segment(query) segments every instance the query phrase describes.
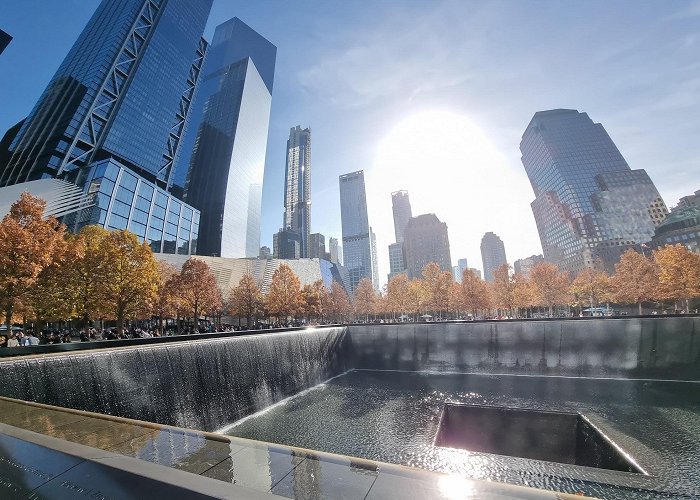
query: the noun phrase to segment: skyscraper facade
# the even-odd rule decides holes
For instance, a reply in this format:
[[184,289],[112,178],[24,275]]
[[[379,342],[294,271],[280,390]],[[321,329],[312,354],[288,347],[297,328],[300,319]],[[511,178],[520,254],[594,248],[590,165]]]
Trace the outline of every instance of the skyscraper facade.
[[201,212],[201,234],[198,246],[198,254],[227,257],[257,257],[260,246],[260,224],[262,188],[276,54],[276,47],[236,17],[217,26],[202,72],[201,80],[192,111],[192,126],[188,131],[183,142],[183,149],[173,183],[177,186],[184,185],[185,200]]
[[311,128],[302,129],[299,125],[290,129],[289,138],[287,142],[286,167],[285,172],[284,212],[283,229],[293,231],[299,234],[301,245],[301,254],[303,258],[310,257],[309,241],[310,233],[311,204],[310,191],[311,165]]
[[367,207],[364,174],[363,170],[339,176],[342,233],[344,264],[348,274],[348,282],[345,286],[352,295],[355,291],[361,278],[368,278],[377,288],[376,263],[376,248],[373,248],[374,236],[369,225]]
[[411,218],[404,229],[404,242],[406,271],[409,278],[420,278],[424,267],[430,263],[437,263],[442,271],[452,272],[448,232],[446,223],[440,221],[435,214],[425,214]]
[[461,284],[464,271],[468,268],[468,263],[466,258],[459,258],[458,261],[458,265],[453,267],[454,281]]
[[328,251],[329,249],[329,259],[332,263],[340,265],[341,261],[339,253],[338,240],[337,238],[331,237],[329,240]]
[[81,185],[88,173],[88,167],[95,161],[111,158],[162,188],[168,189],[173,172],[173,163],[179,152],[181,138],[188,120],[190,104],[207,46],[201,37],[213,0],[170,0],[166,2],[151,0],[104,0],[99,6],[10,145],[11,155],[0,176],[0,186],[42,178],[61,177]]
[[532,269],[536,264],[544,262],[544,258],[543,255],[534,255],[521,259],[515,260],[513,265],[513,269],[515,274],[520,274],[528,278]]
[[487,232],[482,238],[480,247],[481,251],[484,274],[484,281],[493,281],[494,277],[494,271],[499,267],[507,263],[507,260],[504,245],[501,239],[497,235],[492,232]]
[[309,238],[309,253],[308,258],[315,258],[326,259],[325,242],[325,236],[320,233],[312,233]]
[[389,273],[388,278],[390,281],[393,277],[406,271],[406,261],[404,251],[404,243],[394,243],[389,245]]
[[556,264],[563,270],[576,274],[586,268],[601,268],[612,271],[621,254],[627,249],[649,241],[654,234],[654,228],[660,224],[668,213],[667,207],[645,170],[632,170],[601,124],[593,122],[586,113],[565,109],[536,112],[524,133],[520,145],[522,161],[534,191],[535,199],[531,204],[538,230],[545,260]]
[[109,229],[128,229],[157,251],[190,254],[197,245],[199,212],[178,200],[172,189],[176,160],[181,148],[181,140],[189,119],[193,97],[208,44],[201,37],[213,0],[168,0],[103,0],[27,117],[14,131],[0,171],[0,185],[11,185],[44,178],[58,178],[74,183],[91,197],[90,207],[64,217],[64,222],[74,231],[86,224],[98,224]]
[[406,190],[402,190],[391,193],[392,199],[392,208],[395,233],[395,243],[402,243],[404,236],[404,230],[409,220],[412,216],[412,211],[408,193]]

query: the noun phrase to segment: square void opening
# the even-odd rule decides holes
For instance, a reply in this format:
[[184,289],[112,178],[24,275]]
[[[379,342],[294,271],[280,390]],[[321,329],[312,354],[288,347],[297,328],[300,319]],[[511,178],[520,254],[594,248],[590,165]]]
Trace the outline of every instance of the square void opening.
[[486,406],[451,404],[445,404],[435,443],[438,446],[464,449],[470,451],[481,452],[636,473],[644,472],[585,418],[581,414]]

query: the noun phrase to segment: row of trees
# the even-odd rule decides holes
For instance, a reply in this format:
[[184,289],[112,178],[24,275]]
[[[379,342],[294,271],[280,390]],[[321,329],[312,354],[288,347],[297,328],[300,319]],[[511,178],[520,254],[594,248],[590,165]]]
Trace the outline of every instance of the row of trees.
[[221,317],[223,301],[212,273],[204,262],[190,259],[180,271],[156,260],[149,246],[139,242],[137,236],[127,231],[108,231],[98,226],[85,226],[78,235],[69,234],[53,217],[43,218],[45,202],[26,193],[11,207],[10,213],[0,221],[0,302],[8,332],[15,316],[39,322],[76,320],[83,327],[96,320],[115,320],[121,334],[126,319],[158,317],[182,317],[197,318],[203,313]]

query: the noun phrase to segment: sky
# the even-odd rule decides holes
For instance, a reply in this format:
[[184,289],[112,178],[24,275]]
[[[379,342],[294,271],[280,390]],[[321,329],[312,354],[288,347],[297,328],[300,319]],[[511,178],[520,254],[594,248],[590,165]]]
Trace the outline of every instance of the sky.
[[[210,40],[216,25],[236,15],[278,47],[263,195],[261,244],[269,246],[282,221],[286,139],[293,125],[312,128],[312,231],[341,239],[338,175],[364,169],[370,222],[377,236],[380,280],[385,284],[388,271],[388,246],[394,239],[390,192],[408,189],[414,215],[433,212],[448,225],[452,260],[467,257],[470,267],[482,268],[479,244],[484,232],[493,231],[503,239],[509,262],[542,252],[530,204],[535,197],[520,160],[519,141],[535,111],[567,107],[588,113],[593,121],[603,124],[632,169],[646,169],[669,207],[700,186],[700,0],[553,1],[389,0],[215,1],[204,37]],[[0,58],[0,133],[27,115],[98,4],[98,0],[3,0],[0,4],[0,27],[15,37]]]

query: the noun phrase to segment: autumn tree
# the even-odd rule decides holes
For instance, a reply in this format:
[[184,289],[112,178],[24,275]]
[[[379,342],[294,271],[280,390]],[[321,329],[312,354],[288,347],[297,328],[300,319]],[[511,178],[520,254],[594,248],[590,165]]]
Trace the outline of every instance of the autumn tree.
[[18,201],[12,204],[9,212],[0,222],[0,304],[5,317],[7,332],[11,331],[13,313],[15,305],[26,295],[37,280],[42,270],[51,264],[63,247],[65,228],[53,217],[43,218],[46,202],[27,193],[23,193]]
[[302,312],[303,300],[301,294],[301,287],[299,279],[288,265],[282,263],[273,274],[269,290],[266,299],[267,308],[270,314],[285,322],[289,316],[294,317]]
[[536,300],[533,287],[528,277],[521,273],[514,273],[513,278],[514,285],[513,292],[513,302],[515,307],[519,309],[528,309],[535,305]]
[[111,306],[112,312],[117,322],[117,328],[120,334],[123,332],[125,318],[132,317],[149,309],[157,295],[159,279],[158,266],[149,245],[144,242],[140,243],[136,235],[126,230],[119,230],[110,232],[101,242],[101,255],[108,271],[104,277],[102,292],[105,302]]
[[662,299],[685,302],[685,312],[689,313],[689,300],[700,296],[700,255],[690,251],[683,245],[677,244],[675,245],[667,245],[653,253],[658,269],[659,278],[657,296]]
[[162,261],[158,261],[158,288],[156,297],[153,304],[153,312],[158,318],[158,329],[160,334],[164,335],[164,329],[163,324],[164,318],[176,316],[179,302],[179,290],[178,283],[179,273],[176,267]]
[[659,276],[656,263],[633,249],[628,249],[621,257],[619,262],[615,266],[615,272],[611,279],[612,294],[614,301],[629,304],[638,304],[639,315],[642,315],[642,303],[655,298],[658,290]]
[[75,235],[65,234],[65,244],[55,254],[53,262],[41,271],[36,281],[29,291],[29,296],[25,304],[29,306],[36,320],[61,321],[71,319],[77,315],[77,305],[79,299],[73,278],[76,266],[81,262],[85,255],[85,247],[82,238]]
[[496,308],[507,311],[512,315],[515,304],[515,282],[511,273],[512,269],[508,264],[503,264],[493,271],[493,280],[490,285],[493,304]]
[[553,307],[556,305],[567,304],[569,301],[569,278],[567,274],[559,270],[557,266],[553,264],[545,262],[541,262],[532,267],[530,274],[530,280],[533,286],[533,290],[539,304],[548,307],[550,318],[553,314]]
[[461,298],[460,308],[466,311],[470,311],[474,317],[478,311],[489,307],[489,293],[486,283],[473,271],[469,269],[465,269],[462,277],[462,281],[460,285],[461,291]]
[[184,309],[190,312],[194,322],[195,332],[198,328],[200,315],[207,312],[211,313],[220,308],[223,302],[221,292],[218,286],[214,275],[207,264],[203,260],[195,258],[191,258],[186,261],[181,270],[180,275],[177,281],[178,290],[178,295]]
[[342,322],[343,318],[350,312],[350,304],[348,296],[343,286],[333,280],[331,291],[327,296],[327,302],[325,307],[329,314],[332,315],[336,322]]
[[429,263],[422,269],[422,282],[424,291],[425,305],[426,309],[436,313],[440,317],[443,310],[449,311],[450,307],[450,291],[453,280],[453,276],[451,272],[442,272],[438,264],[434,263]]
[[364,316],[366,322],[368,320],[368,316],[374,313],[374,310],[376,302],[376,294],[371,280],[365,277],[359,281],[354,295],[353,308],[356,315]]
[[230,313],[236,317],[246,317],[246,326],[250,329],[252,318],[262,313],[264,302],[264,298],[262,293],[255,280],[251,274],[245,274],[240,280],[238,285],[230,291],[229,302]]
[[388,283],[387,288],[387,301],[389,310],[395,315],[397,313],[400,315],[410,310],[410,300],[409,279],[405,273],[401,273],[391,278]]
[[585,303],[592,309],[600,303],[609,301],[611,296],[611,282],[609,277],[603,272],[599,270],[590,268],[586,268],[576,276],[570,287],[570,292],[573,297],[576,304],[580,307]]
[[323,318],[327,301],[328,292],[322,280],[318,280],[311,284],[304,285],[301,292],[303,301],[303,311],[309,321],[314,317]]
[[426,292],[421,279],[413,279],[409,281],[408,288],[408,292],[409,310],[415,314],[416,319],[420,316],[421,312],[425,310],[426,298]]

